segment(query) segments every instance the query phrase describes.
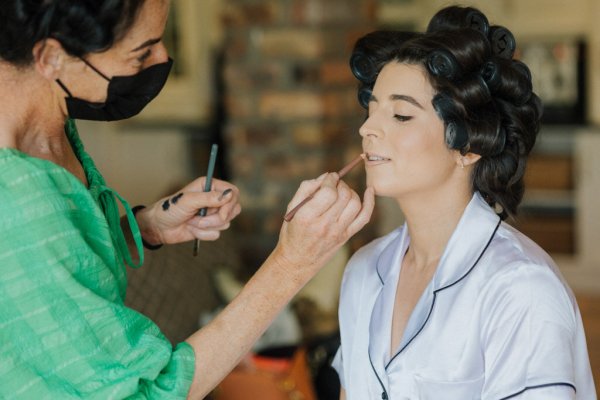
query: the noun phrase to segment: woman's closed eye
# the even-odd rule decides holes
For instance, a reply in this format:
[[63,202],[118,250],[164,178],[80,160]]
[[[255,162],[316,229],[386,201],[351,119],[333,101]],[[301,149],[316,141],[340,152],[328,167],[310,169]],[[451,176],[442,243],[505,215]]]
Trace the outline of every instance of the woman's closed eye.
[[151,50],[149,49],[148,49],[140,56],[136,59],[141,63],[142,63],[149,58],[151,54]]
[[394,114],[394,118],[399,121],[401,122],[405,122],[410,120],[411,118],[412,120],[412,116],[407,116],[398,114]]

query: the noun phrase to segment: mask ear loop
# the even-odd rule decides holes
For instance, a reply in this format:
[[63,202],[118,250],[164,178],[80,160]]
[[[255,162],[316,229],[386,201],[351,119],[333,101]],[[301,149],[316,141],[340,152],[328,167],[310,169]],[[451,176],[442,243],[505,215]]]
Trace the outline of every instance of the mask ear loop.
[[110,82],[112,80],[95,67],[85,59],[83,57],[79,57],[84,63],[99,75],[106,80]]
[[[77,57],[82,61],[95,72],[103,78],[109,82],[112,80],[109,78],[90,63],[82,57]],[[56,79],[57,83],[68,96],[69,97],[73,97],[72,94],[68,89],[60,80],[61,79]]]
[[71,93],[68,89],[60,80],[61,79],[56,79],[55,81],[62,89],[67,95],[69,97],[73,97]]

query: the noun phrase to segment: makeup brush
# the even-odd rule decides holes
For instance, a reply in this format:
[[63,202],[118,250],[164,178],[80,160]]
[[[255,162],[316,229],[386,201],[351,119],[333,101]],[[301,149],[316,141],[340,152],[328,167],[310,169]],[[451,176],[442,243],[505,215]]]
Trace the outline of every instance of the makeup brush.
[[[211,148],[207,173],[205,180],[204,192],[211,192],[212,179],[214,171],[218,149],[218,144],[213,144]],[[200,242],[199,239],[195,239],[193,249],[193,255],[197,257]],[[197,214],[202,217],[206,216],[207,212],[207,208],[201,208]]]
[[[338,174],[340,179],[344,177],[351,170],[362,161],[365,159],[365,155],[366,154],[362,153],[354,159],[348,164],[339,171]],[[313,198],[313,195],[310,195],[302,201],[285,215],[284,220],[289,223],[293,218],[297,211],[306,203]]]

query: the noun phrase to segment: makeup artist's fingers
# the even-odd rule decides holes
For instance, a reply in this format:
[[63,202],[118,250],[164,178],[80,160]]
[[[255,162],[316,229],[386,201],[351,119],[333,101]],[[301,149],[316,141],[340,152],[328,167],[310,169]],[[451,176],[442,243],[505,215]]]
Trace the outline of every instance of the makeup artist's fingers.
[[296,216],[299,216],[304,219],[313,220],[322,216],[337,201],[338,197],[337,183],[340,181],[337,173],[329,173],[324,177],[317,190],[312,194],[312,198],[302,207],[296,212]]
[[346,230],[348,237],[351,237],[359,231],[369,222],[373,212],[375,204],[375,193],[373,187],[368,187],[365,191],[363,198],[362,207],[360,211],[354,220],[350,224]]
[[350,194],[349,199],[339,214],[337,220],[338,223],[344,226],[348,226],[358,215],[362,208],[362,203],[360,198],[358,194],[353,190],[348,187],[348,190]]
[[187,214],[195,214],[199,210],[203,208],[208,208],[207,213],[215,209],[225,220],[229,215],[233,215],[233,211],[238,203],[239,194],[232,190],[221,192],[217,191],[205,192],[198,192],[194,191],[186,192],[184,194],[178,202],[178,204]]
[[[234,185],[226,181],[213,178],[211,181],[211,191],[215,191],[222,192],[227,189],[231,189],[235,191],[239,192],[238,188]],[[181,191],[190,191],[203,192],[205,187],[206,177],[203,176],[194,180],[185,186]]]
[[200,240],[205,241],[212,241],[217,240],[220,236],[221,232],[218,230],[206,230],[197,228],[190,226],[189,230],[193,237]]
[[226,220],[222,219],[218,213],[214,213],[214,214],[203,217],[197,216],[189,220],[187,224],[196,228],[208,230],[223,230],[227,229],[230,225],[230,220]]
[[[233,220],[236,216],[240,214],[241,210],[241,206],[238,201],[239,197],[233,198],[228,202],[222,206],[218,209],[218,213],[224,221],[229,221]],[[229,195],[225,191],[225,197]]]
[[322,183],[328,175],[328,173],[325,173],[315,179],[302,181],[298,189],[292,199],[289,203],[287,208],[287,212],[288,212],[295,207],[306,198],[314,194],[320,187]]
[[341,180],[339,180],[335,189],[337,191],[335,200],[328,209],[324,210],[324,211],[320,216],[320,218],[323,218],[332,223],[337,223],[340,217],[344,211],[348,206],[349,202],[352,200],[354,191],[344,182]]

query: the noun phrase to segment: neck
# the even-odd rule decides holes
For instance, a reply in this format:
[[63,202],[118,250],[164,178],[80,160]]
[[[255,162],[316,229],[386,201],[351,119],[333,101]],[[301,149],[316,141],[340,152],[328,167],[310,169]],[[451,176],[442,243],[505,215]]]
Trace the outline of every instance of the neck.
[[56,83],[43,78],[33,67],[17,68],[7,63],[0,62],[0,147],[14,148],[30,156],[50,161],[64,168],[87,185],[85,174],[81,165],[76,157],[64,132],[64,127],[66,116],[62,99],[65,95],[58,95],[60,89]]
[[65,116],[58,101],[59,97],[55,95],[54,83],[42,78],[32,67],[17,68],[7,63],[0,62],[0,109],[2,113],[0,119],[0,147],[12,147],[32,156],[51,159],[60,157],[69,145],[64,133]]
[[437,264],[442,255],[447,244],[472,196],[470,184],[466,179],[464,184],[449,184],[436,188],[434,193],[422,193],[397,200],[405,216],[410,237],[410,247],[406,256],[419,268],[426,268]]

